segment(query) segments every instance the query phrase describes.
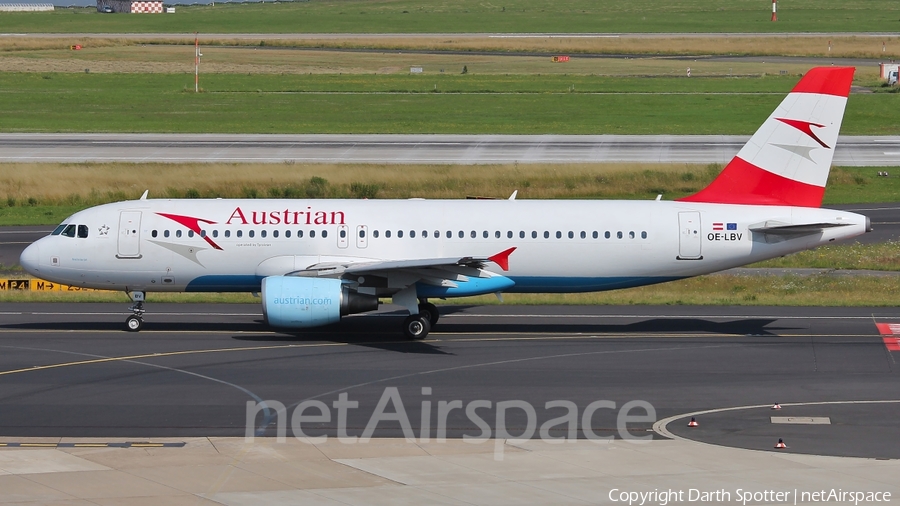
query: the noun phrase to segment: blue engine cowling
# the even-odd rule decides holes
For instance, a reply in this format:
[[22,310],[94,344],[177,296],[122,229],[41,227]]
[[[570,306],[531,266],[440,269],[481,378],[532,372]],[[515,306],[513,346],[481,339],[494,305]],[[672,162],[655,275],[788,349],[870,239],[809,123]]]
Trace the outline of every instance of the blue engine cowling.
[[364,295],[349,290],[339,279],[280,276],[271,276],[263,279],[261,291],[263,315],[267,324],[275,327],[290,328],[305,328],[321,326],[338,322],[343,315],[374,310],[378,308],[378,298],[372,295]]

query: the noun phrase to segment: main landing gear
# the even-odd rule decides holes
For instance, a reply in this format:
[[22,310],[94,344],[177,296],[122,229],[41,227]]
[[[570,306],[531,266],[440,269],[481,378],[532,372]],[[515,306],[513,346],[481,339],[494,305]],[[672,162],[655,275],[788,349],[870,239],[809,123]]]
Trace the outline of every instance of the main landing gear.
[[410,315],[405,319],[403,326],[404,335],[408,338],[414,340],[424,340],[437,322],[440,316],[437,307],[426,300],[422,299],[418,306],[418,314]]
[[133,292],[131,296],[134,303],[129,309],[133,314],[127,317],[125,321],[127,331],[133,332],[137,332],[141,330],[143,325],[143,315],[145,311],[143,308],[144,296],[144,292]]

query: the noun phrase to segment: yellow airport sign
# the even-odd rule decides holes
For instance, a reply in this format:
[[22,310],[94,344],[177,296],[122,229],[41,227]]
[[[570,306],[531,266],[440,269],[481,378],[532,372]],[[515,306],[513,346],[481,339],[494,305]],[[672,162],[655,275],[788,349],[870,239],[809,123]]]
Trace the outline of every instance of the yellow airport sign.
[[106,292],[112,290],[101,290],[60,284],[40,279],[0,279],[0,291],[24,291],[41,292],[56,291],[79,292]]

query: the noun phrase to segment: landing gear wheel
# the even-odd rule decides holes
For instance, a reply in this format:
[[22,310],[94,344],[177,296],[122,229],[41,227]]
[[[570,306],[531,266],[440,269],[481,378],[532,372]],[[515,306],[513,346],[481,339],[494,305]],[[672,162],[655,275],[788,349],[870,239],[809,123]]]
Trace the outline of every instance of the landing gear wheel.
[[140,331],[143,325],[143,319],[135,315],[131,315],[125,320],[126,326],[126,330],[132,332],[136,332]]
[[416,314],[418,315],[411,315],[406,318],[403,325],[403,332],[406,337],[413,340],[424,340],[427,336],[431,329],[431,325],[429,319],[424,315]]
[[437,308],[434,304],[426,302],[418,304],[419,315],[427,317],[432,328],[436,325],[440,317],[440,315]]

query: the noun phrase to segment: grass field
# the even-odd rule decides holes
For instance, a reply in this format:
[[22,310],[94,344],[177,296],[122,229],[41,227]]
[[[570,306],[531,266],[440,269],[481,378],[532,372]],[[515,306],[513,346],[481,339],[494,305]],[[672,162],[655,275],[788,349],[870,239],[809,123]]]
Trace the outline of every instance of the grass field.
[[50,13],[5,13],[0,20],[0,33],[63,32],[119,33],[132,32],[190,33],[197,31],[209,33],[393,33],[526,32],[560,33],[681,32],[892,32],[900,31],[900,5],[894,0],[795,0],[780,4],[779,22],[770,22],[771,4],[761,0],[731,0],[724,2],[705,0],[681,0],[677,2],[590,0],[567,0],[550,3],[537,0],[515,0],[511,2],[484,2],[477,0],[461,0],[449,3],[436,0],[325,0],[313,2],[178,7],[175,15],[137,16],[96,13],[95,9],[60,10]]
[[[481,166],[464,165],[292,164],[24,164],[0,164],[0,225],[55,224],[76,211],[97,204],[137,198],[146,188],[152,198],[253,198],[276,197],[301,198],[463,198],[467,196],[506,197],[516,189],[521,199],[651,199],[662,193],[667,200],[691,194],[708,184],[722,168],[716,165],[646,164],[516,164]],[[877,172],[885,168],[835,168],[831,171],[824,204],[900,201],[900,177],[878,177]],[[376,191],[362,195],[354,191],[354,183],[362,183]],[[894,175],[900,169],[887,169]]]
[[[338,76],[216,74],[203,77],[204,93],[193,94],[193,76],[186,74],[0,73],[0,132],[207,132],[230,133],[441,133],[542,134],[751,134],[796,82],[797,76],[777,76],[740,79],[664,77],[648,79],[607,79],[589,76],[501,75],[354,76],[345,80]],[[895,112],[900,104],[900,93],[876,93],[851,96],[841,133],[853,135],[891,135],[900,132]]]

